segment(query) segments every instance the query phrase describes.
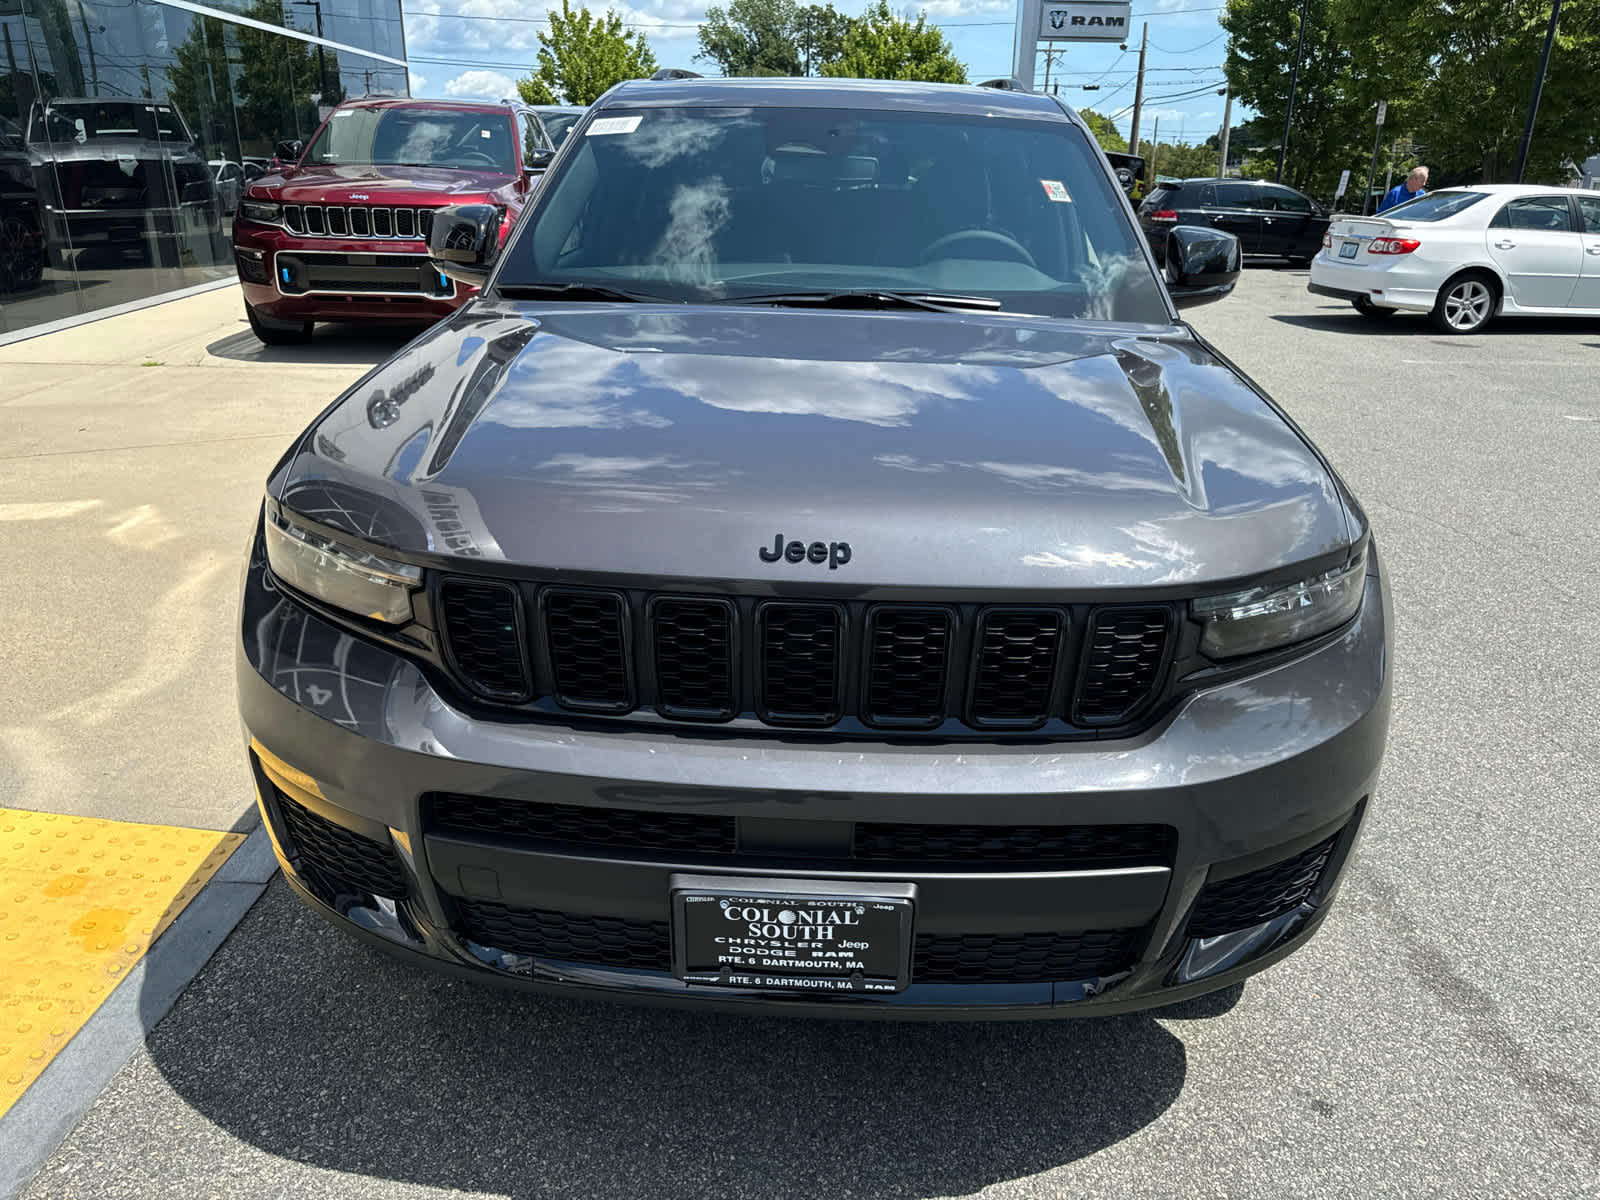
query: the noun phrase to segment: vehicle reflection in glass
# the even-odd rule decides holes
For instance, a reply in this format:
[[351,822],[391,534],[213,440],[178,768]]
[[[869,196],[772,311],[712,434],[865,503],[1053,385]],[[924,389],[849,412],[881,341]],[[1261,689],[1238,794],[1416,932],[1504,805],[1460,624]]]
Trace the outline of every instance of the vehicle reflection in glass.
[[113,263],[134,254],[148,265],[172,267],[215,259],[212,237],[220,232],[213,170],[202,156],[183,117],[173,106],[138,98],[62,98],[31,106],[26,137],[44,207],[51,266],[67,267],[67,252],[105,252]]

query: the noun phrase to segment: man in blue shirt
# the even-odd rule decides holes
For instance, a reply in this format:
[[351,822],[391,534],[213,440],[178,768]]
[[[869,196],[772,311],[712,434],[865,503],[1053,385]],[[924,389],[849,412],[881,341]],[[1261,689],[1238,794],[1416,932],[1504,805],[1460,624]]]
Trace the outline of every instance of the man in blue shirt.
[[1426,194],[1426,185],[1429,173],[1427,166],[1417,166],[1410,171],[1406,178],[1387,193],[1377,207],[1379,213],[1415,198]]

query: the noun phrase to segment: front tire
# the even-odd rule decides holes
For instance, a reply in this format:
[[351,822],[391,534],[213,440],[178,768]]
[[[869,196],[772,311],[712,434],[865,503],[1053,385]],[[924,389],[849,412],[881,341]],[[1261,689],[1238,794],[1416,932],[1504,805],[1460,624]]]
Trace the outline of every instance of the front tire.
[[1440,290],[1430,318],[1437,329],[1448,334],[1469,334],[1479,332],[1494,316],[1499,301],[1498,286],[1492,278],[1479,272],[1471,272],[1449,280]]
[[263,344],[272,346],[299,345],[310,341],[314,326],[313,321],[293,322],[281,322],[260,316],[248,303],[246,307],[247,318],[252,331]]
[[1372,320],[1385,320],[1395,315],[1396,309],[1375,304],[1367,297],[1356,297],[1352,302],[1353,307],[1365,318]]

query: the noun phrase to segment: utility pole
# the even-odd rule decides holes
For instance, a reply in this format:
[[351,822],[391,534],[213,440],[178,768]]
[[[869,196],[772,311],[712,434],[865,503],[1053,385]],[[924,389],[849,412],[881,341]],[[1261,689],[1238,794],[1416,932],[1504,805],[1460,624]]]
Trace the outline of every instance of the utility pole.
[[1553,0],[1550,20],[1519,151],[1515,182],[1522,183],[1541,96],[1561,9],[1561,0]]
[[1283,183],[1283,160],[1289,156],[1289,123],[1294,117],[1294,86],[1300,82],[1300,51],[1306,41],[1306,0],[1300,0],[1300,31],[1294,35],[1294,69],[1289,72],[1289,106],[1283,114],[1283,136],[1278,139],[1278,173],[1273,183]]
[[1225,86],[1222,92],[1225,98],[1225,108],[1219,141],[1220,161],[1218,178],[1226,178],[1228,174],[1229,143],[1231,128],[1231,87]]
[[1159,115],[1155,120],[1152,135],[1152,149],[1148,167],[1151,191],[1154,190],[1156,182],[1156,158],[1159,145]]
[[[1141,41],[1130,137],[1130,153],[1136,156],[1139,154],[1139,138],[1147,46],[1148,26],[1147,21],[1142,28]],[[1153,184],[1153,174],[1151,178]]]

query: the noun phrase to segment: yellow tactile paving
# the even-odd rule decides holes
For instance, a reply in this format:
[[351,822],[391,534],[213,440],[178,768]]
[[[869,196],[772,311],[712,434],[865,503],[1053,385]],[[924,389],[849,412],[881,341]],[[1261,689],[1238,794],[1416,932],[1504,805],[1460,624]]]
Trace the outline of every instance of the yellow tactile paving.
[[244,835],[0,808],[0,1116],[5,1113],[241,842]]

